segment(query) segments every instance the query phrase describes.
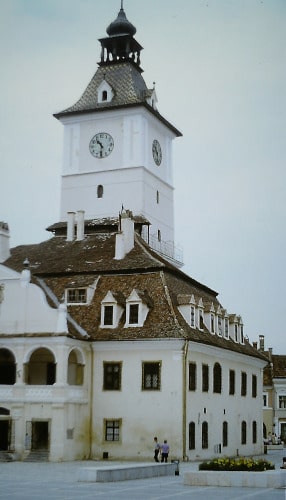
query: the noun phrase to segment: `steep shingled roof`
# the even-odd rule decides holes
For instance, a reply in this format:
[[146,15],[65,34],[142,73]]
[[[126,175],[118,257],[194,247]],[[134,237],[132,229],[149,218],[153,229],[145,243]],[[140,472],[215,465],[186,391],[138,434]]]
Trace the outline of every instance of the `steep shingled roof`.
[[[220,304],[217,298],[217,292],[198,282],[173,266],[158,255],[136,234],[134,248],[121,260],[115,260],[115,232],[104,232],[87,235],[82,241],[68,241],[63,237],[54,237],[39,244],[19,246],[11,250],[11,255],[4,265],[21,272],[23,265],[23,261],[28,258],[33,281],[43,287],[44,291],[51,290],[49,301],[52,306],[51,296],[56,297],[59,303],[68,287],[91,287],[93,291],[90,303],[82,305],[68,305],[68,312],[74,321],[86,332],[90,341],[105,340],[179,339],[184,339],[217,347],[260,358],[264,356],[247,342],[241,344],[210,333],[205,327],[204,331],[189,327],[178,309],[178,295],[184,294],[202,298],[205,303],[213,303],[217,308]],[[121,318],[117,328],[100,328],[101,302],[110,290],[115,297],[120,295],[122,304],[122,298],[127,299],[134,289],[148,306],[148,315],[142,327],[125,327],[125,312]],[[76,338],[82,338],[73,323],[69,322],[69,334]]]

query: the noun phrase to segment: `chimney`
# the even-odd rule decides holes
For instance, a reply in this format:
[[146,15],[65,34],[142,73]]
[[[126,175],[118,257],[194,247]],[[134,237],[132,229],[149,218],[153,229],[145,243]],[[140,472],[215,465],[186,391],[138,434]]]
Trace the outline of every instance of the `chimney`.
[[84,210],[79,210],[77,213],[77,241],[80,241],[84,239],[84,214],[85,214]]
[[116,233],[115,252],[115,259],[120,260],[124,258],[134,247],[134,222],[132,219],[132,212],[128,210],[122,209],[120,216],[120,232]]
[[75,227],[75,212],[68,212],[67,215],[67,241],[73,241],[74,237]]
[[256,350],[257,348],[258,343],[257,342],[253,342],[253,346]]
[[29,267],[31,266],[27,257],[23,263],[24,267],[24,268],[21,273],[20,282],[22,287],[24,288],[28,286],[31,280],[31,273]]
[[259,335],[259,350],[264,351],[264,335]]
[[10,247],[9,242],[10,236],[8,224],[4,222],[0,221],[0,263],[3,262],[10,257]]

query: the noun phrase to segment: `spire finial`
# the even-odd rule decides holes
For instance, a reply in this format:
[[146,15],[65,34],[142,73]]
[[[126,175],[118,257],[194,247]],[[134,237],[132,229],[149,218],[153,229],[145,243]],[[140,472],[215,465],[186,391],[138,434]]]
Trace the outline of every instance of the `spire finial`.
[[121,10],[123,10],[123,0],[121,0]]

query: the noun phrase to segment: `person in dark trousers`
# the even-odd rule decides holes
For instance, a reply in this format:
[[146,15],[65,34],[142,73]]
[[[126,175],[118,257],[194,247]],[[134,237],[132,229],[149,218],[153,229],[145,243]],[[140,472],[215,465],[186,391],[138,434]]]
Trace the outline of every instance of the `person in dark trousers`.
[[159,462],[159,456],[158,458],[161,449],[161,445],[159,444],[158,439],[157,437],[154,437],[154,458],[155,462]]
[[162,455],[161,462],[163,462],[167,463],[168,461],[168,456],[170,447],[169,446],[166,439],[164,442],[161,447],[161,451]]

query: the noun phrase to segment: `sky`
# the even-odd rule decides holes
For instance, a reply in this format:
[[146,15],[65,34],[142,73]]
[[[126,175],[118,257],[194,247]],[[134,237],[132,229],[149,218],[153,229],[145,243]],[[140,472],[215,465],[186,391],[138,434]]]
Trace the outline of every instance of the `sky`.
[[[265,348],[272,347],[275,354],[286,354],[285,301],[286,265],[286,0],[123,0],[127,19],[138,28],[135,37],[144,48],[141,54],[143,76],[149,89],[156,82],[158,111],[184,134],[174,142],[175,227],[176,243],[183,251],[185,265],[182,270],[219,293],[219,300],[228,312],[242,315],[244,331],[251,342],[257,341],[260,334],[265,336]],[[50,236],[44,229],[60,219],[60,183],[63,136],[63,126],[52,116],[78,100],[96,70],[100,55],[99,38],[106,36],[106,27],[117,17],[121,0],[0,0],[0,59],[1,63],[0,162],[0,220],[9,223],[11,247],[43,241]]]

